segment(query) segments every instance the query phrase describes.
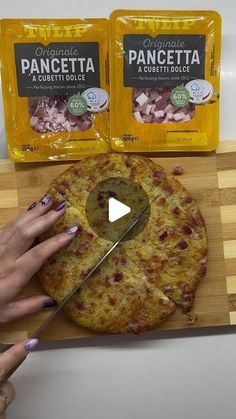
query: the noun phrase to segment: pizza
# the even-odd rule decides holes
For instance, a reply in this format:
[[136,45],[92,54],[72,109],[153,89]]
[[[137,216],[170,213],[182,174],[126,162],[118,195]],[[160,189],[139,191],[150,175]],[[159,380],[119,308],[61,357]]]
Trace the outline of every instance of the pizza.
[[176,178],[167,176],[164,169],[149,159],[140,156],[111,153],[87,158],[73,165],[50,185],[48,192],[54,201],[66,200],[67,208],[65,216],[49,231],[41,236],[39,240],[44,240],[72,225],[79,225],[79,232],[67,248],[60,251],[45,264],[37,275],[45,290],[52,298],[59,302],[68,294],[107,251],[114,244],[107,238],[101,237],[89,225],[86,215],[86,203],[90,193],[97,184],[108,178],[115,177],[127,178],[141,185],[149,198],[150,206],[150,215],[145,227],[138,235],[121,243],[65,307],[66,314],[79,325],[97,332],[118,333],[137,333],[153,329],[174,314],[177,306],[181,306],[184,312],[189,312],[193,307],[195,294],[201,278],[206,275],[207,255],[207,237],[205,223],[200,210],[195,200]]

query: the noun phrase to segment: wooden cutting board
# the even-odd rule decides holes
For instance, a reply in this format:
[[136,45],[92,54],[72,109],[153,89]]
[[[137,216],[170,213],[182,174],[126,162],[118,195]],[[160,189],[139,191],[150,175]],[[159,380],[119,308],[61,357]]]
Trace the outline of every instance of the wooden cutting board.
[[[196,317],[194,324],[189,324],[189,318],[179,310],[171,319],[161,325],[158,330],[193,328],[212,326],[236,325],[236,142],[231,142],[223,142],[216,153],[200,155],[157,155],[152,159],[164,167],[166,172],[170,174],[176,165],[180,165],[185,169],[185,173],[179,179],[197,200],[206,221],[209,244],[209,251],[208,274],[202,281],[197,292],[194,310]],[[43,196],[51,181],[71,165],[63,162],[15,164],[7,160],[1,160],[0,165],[0,227],[9,221],[21,211],[25,210],[33,201],[38,200]],[[0,343],[12,343],[28,337],[41,322],[49,315],[50,311],[44,309],[40,313],[30,316],[6,326],[0,326]],[[41,336],[42,340],[68,339],[95,335],[93,333],[77,326],[62,313],[47,327]],[[21,296],[36,295],[43,292],[40,285],[33,279],[23,291]]]

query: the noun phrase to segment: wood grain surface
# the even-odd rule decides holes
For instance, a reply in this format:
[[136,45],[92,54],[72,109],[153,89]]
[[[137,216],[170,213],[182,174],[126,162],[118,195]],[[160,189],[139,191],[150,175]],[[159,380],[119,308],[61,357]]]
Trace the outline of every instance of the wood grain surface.
[[[166,172],[170,175],[175,165],[181,165],[186,172],[179,179],[197,200],[206,221],[209,246],[208,274],[202,281],[197,292],[194,309],[195,321],[178,310],[174,316],[157,329],[161,330],[191,328],[236,324],[236,142],[223,142],[216,153],[186,156],[186,154],[176,156],[166,155],[156,155],[153,159],[165,168]],[[0,228],[20,212],[25,210],[33,201],[38,200],[44,195],[51,181],[71,165],[63,162],[15,164],[7,160],[0,160]],[[0,328],[0,343],[12,343],[28,337],[34,330],[49,314],[51,310],[45,310],[39,313],[25,318]],[[77,326],[61,312],[42,334],[41,340],[69,339],[94,335],[91,331],[83,329]],[[40,294],[42,291],[40,284],[33,278],[23,291],[20,297]]]

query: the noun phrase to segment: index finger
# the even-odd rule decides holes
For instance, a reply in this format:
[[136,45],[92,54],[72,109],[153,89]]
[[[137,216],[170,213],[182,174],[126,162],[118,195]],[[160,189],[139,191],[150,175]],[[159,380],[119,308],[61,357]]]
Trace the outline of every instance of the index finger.
[[37,218],[45,214],[50,210],[52,206],[52,202],[51,195],[48,194],[37,204],[32,208],[28,208],[28,210],[22,213],[15,218],[9,223],[2,228],[0,232],[0,244],[6,244],[19,228]]
[[11,375],[15,370],[15,368],[23,362],[29,352],[37,345],[38,341],[37,339],[31,339],[31,340],[19,343],[11,347],[3,353],[0,356],[0,385],[5,383]]
[[29,280],[41,267],[51,256],[60,250],[68,245],[75,236],[78,230],[78,226],[73,226],[68,228],[66,232],[58,234],[44,241],[32,248],[17,260],[18,272],[16,281],[14,281],[16,287],[22,288]]

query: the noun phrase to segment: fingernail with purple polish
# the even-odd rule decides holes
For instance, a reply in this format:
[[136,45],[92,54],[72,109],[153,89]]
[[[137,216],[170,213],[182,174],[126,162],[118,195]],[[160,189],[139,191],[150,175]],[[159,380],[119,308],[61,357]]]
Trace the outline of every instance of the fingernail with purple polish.
[[51,195],[47,194],[46,194],[41,201],[41,203],[44,207],[45,206],[51,201]]
[[57,212],[65,208],[66,203],[64,199],[63,201],[58,202],[53,209],[53,210]]
[[51,299],[48,299],[44,301],[43,304],[43,308],[47,308],[54,307],[58,304],[57,303],[55,300]]
[[28,341],[24,346],[25,350],[28,352],[32,351],[37,345],[38,343],[38,339],[32,339]]
[[28,207],[27,211],[29,211],[36,207],[37,203],[35,202],[34,202]]
[[75,234],[78,230],[78,226],[72,226],[74,227],[70,227],[66,232],[67,235],[71,235]]

